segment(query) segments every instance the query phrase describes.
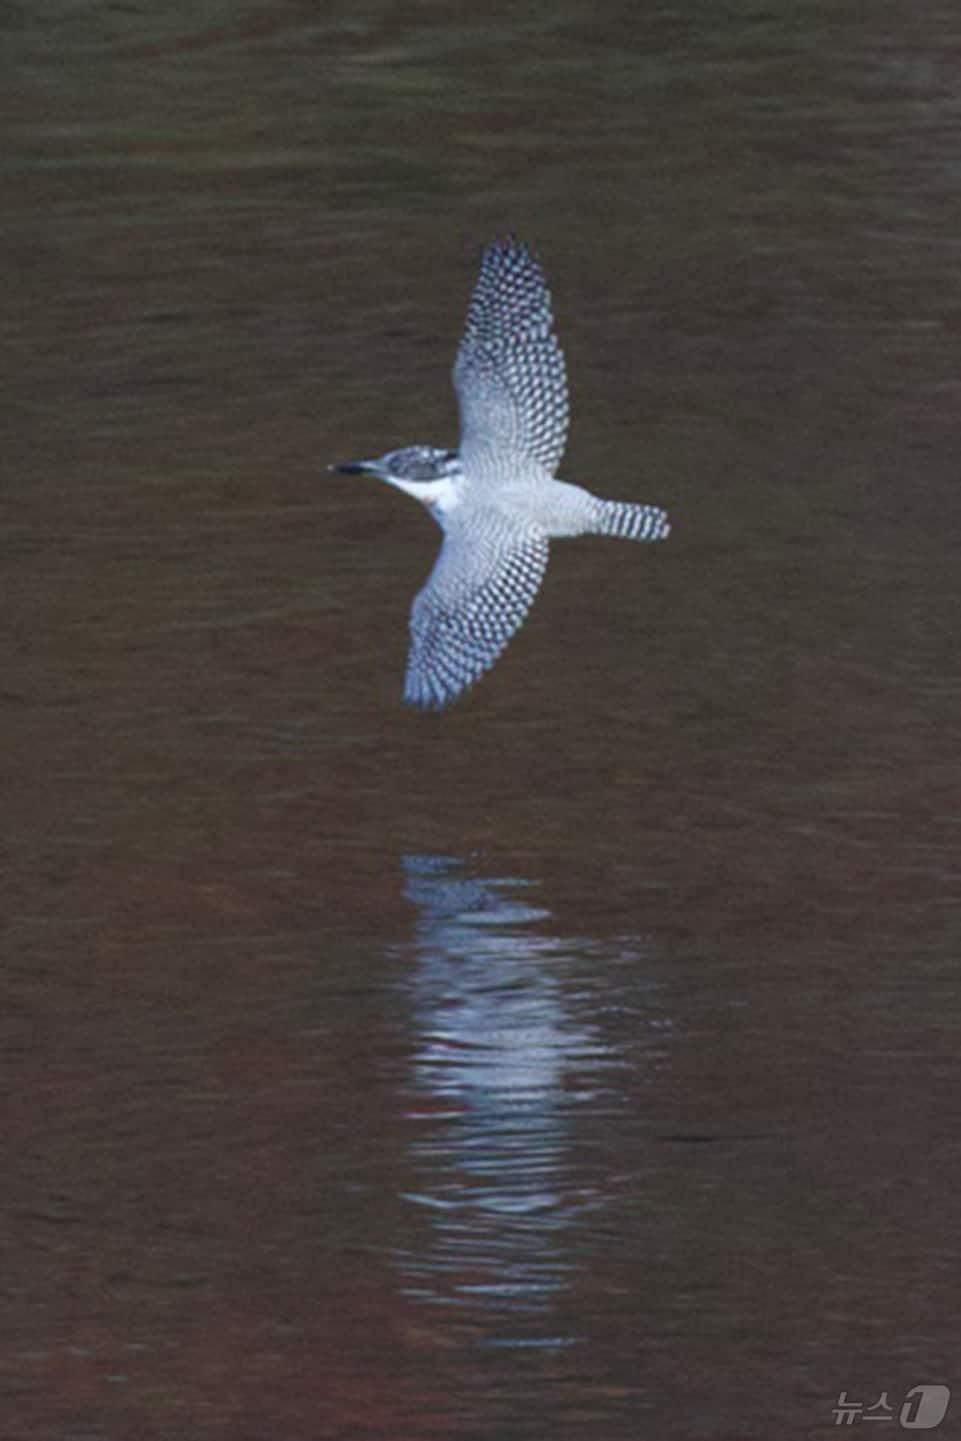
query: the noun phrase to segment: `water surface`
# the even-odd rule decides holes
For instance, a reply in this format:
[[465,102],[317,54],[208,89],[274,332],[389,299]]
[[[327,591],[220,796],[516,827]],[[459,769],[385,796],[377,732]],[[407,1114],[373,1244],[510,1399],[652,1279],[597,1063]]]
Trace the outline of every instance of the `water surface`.
[[[641,6],[610,22],[582,5],[452,15],[380,5],[105,7],[51,4],[3,8],[3,244],[5,663],[0,693],[5,830],[3,1064],[6,1111],[3,1434],[12,1438],[572,1438],[828,1436],[839,1394],[894,1408],[919,1383],[957,1388],[959,939],[958,414],[961,337],[958,14],[946,3]],[[538,607],[503,661],[463,705],[438,718],[400,708],[407,605],[433,559],[437,531],[403,496],[325,472],[328,461],[457,436],[448,374],[481,242],[511,229],[538,246],[550,277],[573,389],[573,433],[562,474],[612,496],[665,504],[675,524],[667,545],[558,544]]]

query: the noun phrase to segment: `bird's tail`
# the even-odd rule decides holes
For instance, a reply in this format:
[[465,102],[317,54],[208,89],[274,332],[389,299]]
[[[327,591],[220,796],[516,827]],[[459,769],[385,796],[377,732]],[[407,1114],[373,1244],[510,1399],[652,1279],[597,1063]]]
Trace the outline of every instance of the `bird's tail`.
[[599,500],[594,533],[639,541],[653,541],[665,539],[671,531],[667,513],[656,506],[606,500]]

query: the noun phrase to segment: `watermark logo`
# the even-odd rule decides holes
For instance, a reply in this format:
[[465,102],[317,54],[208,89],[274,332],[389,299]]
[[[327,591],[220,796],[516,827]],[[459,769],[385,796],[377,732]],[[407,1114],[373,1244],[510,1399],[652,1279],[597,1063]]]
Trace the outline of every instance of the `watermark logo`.
[[897,1419],[899,1426],[904,1429],[930,1430],[939,1426],[946,1416],[950,1400],[950,1389],[945,1385],[930,1384],[913,1386],[905,1395],[899,1406],[890,1404],[886,1390],[870,1405],[848,1399],[846,1391],[842,1391],[833,1410],[836,1425],[853,1425],[855,1421],[890,1423]]

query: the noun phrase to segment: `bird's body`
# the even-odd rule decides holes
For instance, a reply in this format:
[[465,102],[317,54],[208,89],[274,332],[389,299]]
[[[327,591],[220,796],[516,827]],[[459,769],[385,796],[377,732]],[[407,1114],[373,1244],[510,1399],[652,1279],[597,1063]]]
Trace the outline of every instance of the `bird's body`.
[[563,355],[554,335],[550,299],[540,264],[526,247],[510,239],[486,247],[453,373],[462,424],[457,451],[419,445],[388,453],[381,458],[333,467],[346,473],[372,473],[424,503],[444,531],[444,541],[428,581],[415,599],[411,613],[411,644],[404,695],[408,704],[439,710],[453,701],[493,665],[530,610],[547,566],[549,539],[594,534],[645,540],[663,539],[670,531],[665,513],[657,507],[605,500],[555,477],[566,439],[569,412]]

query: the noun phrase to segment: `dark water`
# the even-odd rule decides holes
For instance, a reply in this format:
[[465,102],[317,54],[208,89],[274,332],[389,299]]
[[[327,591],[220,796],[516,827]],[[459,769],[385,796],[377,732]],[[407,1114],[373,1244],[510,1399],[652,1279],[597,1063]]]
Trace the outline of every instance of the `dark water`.
[[[645,4],[604,15],[580,5],[476,10],[391,5],[113,6],[48,2],[1,6],[4,666],[0,689],[4,907],[0,1434],[4,1441],[239,1438],[759,1438],[834,1435],[838,1397],[899,1409],[915,1385],[961,1387],[958,1370],[961,715],[958,669],[961,404],[961,13],[950,3]],[[556,547],[541,601],[510,652],[465,705],[439,718],[400,709],[407,607],[437,544],[431,521],[386,488],[326,475],[326,462],[418,440],[455,441],[448,373],[480,242],[511,229],[540,247],[573,382],[574,431],[562,474],[612,496],[665,503],[676,528],[661,548],[584,541]]]

